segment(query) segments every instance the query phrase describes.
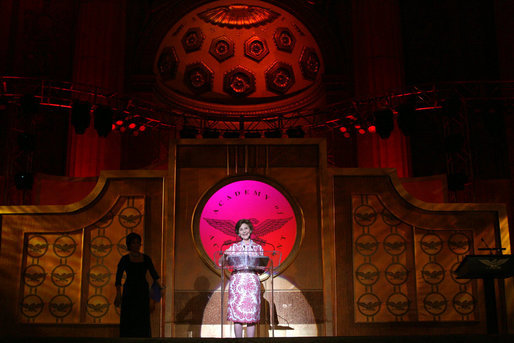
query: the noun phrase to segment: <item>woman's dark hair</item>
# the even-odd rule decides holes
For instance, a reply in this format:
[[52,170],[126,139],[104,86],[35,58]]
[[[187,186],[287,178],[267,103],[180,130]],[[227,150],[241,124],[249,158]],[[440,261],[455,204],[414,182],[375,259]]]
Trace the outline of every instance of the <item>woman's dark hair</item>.
[[248,219],[241,219],[236,223],[235,230],[236,234],[239,235],[239,230],[243,223],[248,225],[250,229],[250,233],[253,232],[253,226],[252,222]]
[[142,241],[141,236],[139,234],[135,233],[132,232],[126,236],[126,246],[128,250],[130,245],[133,241],[137,240]]

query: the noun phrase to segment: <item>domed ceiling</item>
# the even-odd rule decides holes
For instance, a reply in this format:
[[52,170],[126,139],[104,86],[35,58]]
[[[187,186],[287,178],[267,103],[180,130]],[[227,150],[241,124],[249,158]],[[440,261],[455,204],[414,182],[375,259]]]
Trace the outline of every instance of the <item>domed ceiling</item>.
[[323,62],[320,50],[313,36],[301,21],[283,9],[263,1],[222,1],[208,3],[188,13],[172,26],[161,42],[154,64],[158,92],[166,101],[190,111],[226,117],[264,116],[298,110],[312,106],[322,98],[321,77],[323,73]]

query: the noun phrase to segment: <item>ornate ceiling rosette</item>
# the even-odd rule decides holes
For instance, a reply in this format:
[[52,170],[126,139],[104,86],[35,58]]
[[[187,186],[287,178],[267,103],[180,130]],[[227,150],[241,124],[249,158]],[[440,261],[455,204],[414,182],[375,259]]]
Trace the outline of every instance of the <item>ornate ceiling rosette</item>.
[[159,57],[158,62],[158,70],[159,74],[163,80],[167,80],[174,79],[176,75],[177,70],[179,61],[174,48],[172,47],[165,47],[162,51]]
[[197,27],[193,28],[190,28],[184,35],[182,39],[182,44],[184,48],[184,50],[188,53],[195,51],[200,50],[201,47],[204,40],[204,36],[202,33],[201,29]]
[[271,9],[253,5],[241,4],[235,4],[233,5],[229,5],[221,6],[209,9],[198,14],[198,16],[206,22],[223,27],[224,26],[231,28],[246,28],[246,29],[270,23],[280,16],[280,14],[275,12]]
[[316,40],[302,21],[281,7],[260,0],[242,0],[235,3],[228,0],[220,0],[206,3],[184,15],[170,27],[161,42],[156,55],[154,67],[156,90],[160,99],[183,113],[192,113],[199,118],[207,118],[221,122],[235,121],[262,122],[263,118],[275,117],[279,113],[295,113],[317,107],[324,100],[324,93],[320,75],[324,72],[322,56]]
[[257,36],[253,36],[246,41],[244,46],[245,54],[248,57],[258,62],[259,62],[270,53],[265,39],[263,39]]
[[213,39],[210,46],[209,53],[219,61],[217,62],[222,62],[233,56],[234,56],[234,42],[230,38],[223,36]]
[[186,70],[184,76],[184,81],[187,85],[194,93],[199,94],[212,90],[212,82],[214,74],[203,62],[199,62],[186,66]]
[[295,83],[295,79],[293,69],[290,65],[282,62],[275,62],[271,67],[266,73],[266,84],[268,89],[272,91],[277,93],[282,94],[286,93],[293,85]]
[[248,70],[241,66],[238,66],[224,75],[224,91],[231,95],[239,97],[243,97],[247,96],[255,91],[255,77],[252,72]]
[[311,48],[305,47],[302,52],[300,60],[300,64],[302,72],[305,78],[311,80],[315,80],[321,66],[320,60],[315,50]]
[[281,27],[276,30],[273,38],[278,50],[289,52],[289,53],[293,51],[296,41],[296,40],[293,34],[288,28],[284,27]]

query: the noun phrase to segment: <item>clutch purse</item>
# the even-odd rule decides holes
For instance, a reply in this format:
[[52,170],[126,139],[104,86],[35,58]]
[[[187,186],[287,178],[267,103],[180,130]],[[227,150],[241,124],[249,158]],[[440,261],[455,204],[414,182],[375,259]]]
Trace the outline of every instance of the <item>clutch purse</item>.
[[150,298],[156,302],[160,302],[162,296],[161,292],[161,288],[157,282],[154,282],[150,288]]

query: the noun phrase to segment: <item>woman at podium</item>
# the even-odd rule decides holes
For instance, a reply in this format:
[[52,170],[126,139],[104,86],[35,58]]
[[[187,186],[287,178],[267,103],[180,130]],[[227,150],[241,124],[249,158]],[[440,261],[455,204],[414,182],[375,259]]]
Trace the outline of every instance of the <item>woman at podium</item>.
[[252,264],[252,257],[263,255],[263,248],[258,244],[252,241],[250,237],[253,230],[253,225],[248,219],[242,219],[237,222],[235,229],[236,233],[242,240],[230,246],[225,252],[229,260],[235,261],[233,271],[229,283],[227,319],[234,322],[235,337],[242,338],[242,328],[243,324],[247,324],[247,337],[254,337],[255,331],[255,323],[259,322],[260,316],[261,299],[260,284],[258,273],[258,269]]

